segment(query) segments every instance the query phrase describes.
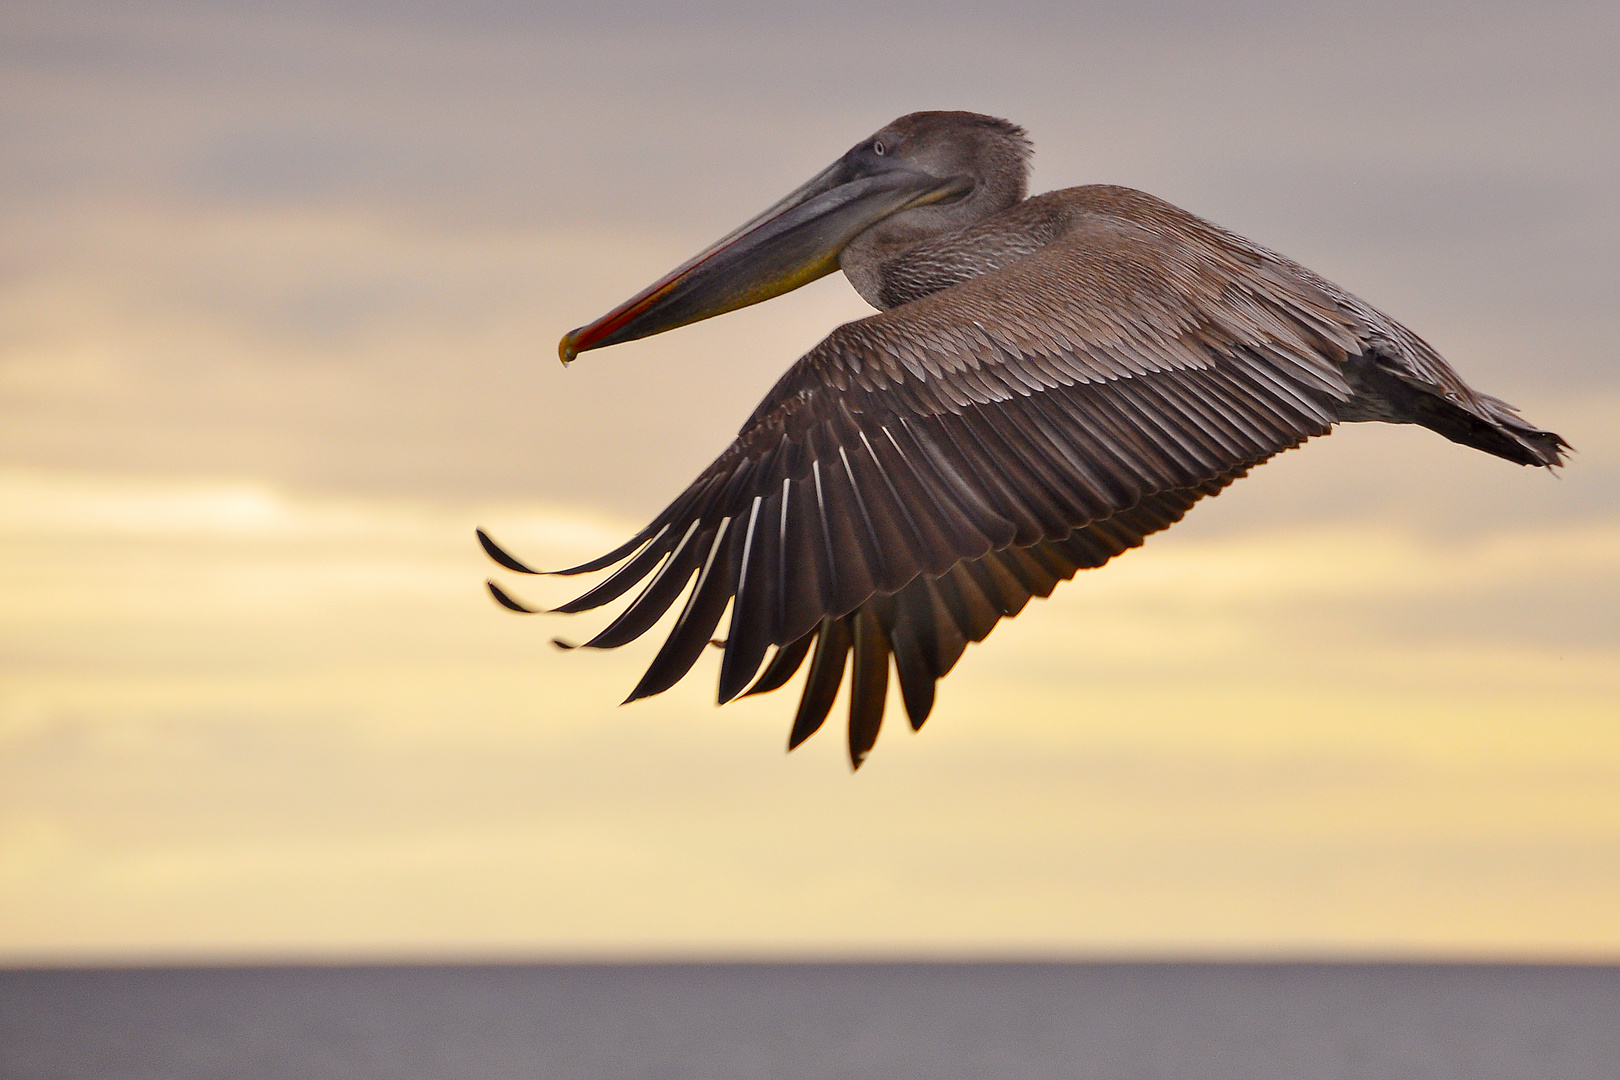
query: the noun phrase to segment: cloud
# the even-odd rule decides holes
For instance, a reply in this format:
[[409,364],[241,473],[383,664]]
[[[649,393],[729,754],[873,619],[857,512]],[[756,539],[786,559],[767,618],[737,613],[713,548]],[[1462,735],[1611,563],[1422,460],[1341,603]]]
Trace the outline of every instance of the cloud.
[[[1404,950],[1588,956],[1616,951],[1616,638],[1620,403],[1611,356],[1620,231],[1612,6],[1004,5],[808,5],[785,17],[731,5],[174,4],[19,7],[0,53],[0,666],[0,951],[11,957],[482,952],[1110,950]],[[560,655],[544,643],[571,622],[507,617],[483,597],[474,523],[544,565],[611,548],[706,465],[791,360],[864,307],[840,281],[560,369],[554,343],[788,189],[890,116],[933,105],[1009,114],[1037,136],[1039,186],[1110,180],[1147,188],[1299,258],[1412,324],[1474,381],[1570,439],[1580,452],[1558,480],[1451,445],[1425,431],[1355,424],[1267,465],[1138,553],[1060,590],[968,653],[921,737],[894,723],[856,782],[832,730],[784,757],[785,695],[712,708],[712,668],[656,700],[616,710],[651,651]],[[554,604],[565,585],[524,580],[525,595]]]
[[[297,497],[264,485],[133,480],[16,471],[0,476],[1,647],[9,692],[0,715],[0,950],[10,957],[182,955],[796,953],[1055,949],[1242,952],[1403,949],[1576,956],[1618,947],[1604,904],[1620,886],[1619,747],[1611,724],[1620,666],[1613,630],[1548,641],[1525,606],[1612,608],[1620,589],[1620,522],[1509,533],[1459,550],[1391,527],[1275,536],[1166,537],[1060,589],[968,652],[921,736],[894,722],[859,779],[850,779],[833,729],[784,758],[787,694],[713,709],[711,663],[667,696],[615,710],[651,650],[560,655],[543,643],[569,622],[510,618],[481,596],[471,520],[499,523],[508,543],[564,561],[598,551],[623,533],[627,521],[525,503],[464,510],[414,502]],[[1466,623],[1434,623],[1424,613],[1462,604]],[[549,602],[577,584],[523,582]]]
[[[1475,381],[1589,448],[1565,417],[1591,395],[1615,401],[1608,315],[1619,295],[1614,143],[1597,137],[1619,92],[1600,29],[1613,13],[1491,8],[1460,22],[1431,10],[1339,14],[1169,5],[1147,20],[1102,6],[1077,15],[1073,35],[1049,33],[1059,12],[1038,7],[985,36],[967,11],[905,22],[905,49],[820,16],[804,27],[737,19],[723,6],[683,28],[656,27],[642,7],[597,14],[498,5],[459,15],[441,7],[307,6],[271,14],[245,5],[157,5],[126,9],[31,8],[4,62],[11,108],[0,172],[6,252],[0,299],[0,451],[11,464],[271,479],[312,490],[428,497],[564,499],[650,514],[709,459],[783,369],[829,329],[868,310],[836,279],[749,312],[592,357],[564,375],[551,360],[560,333],[605,310],[816,169],[875,124],[922,104],[963,104],[1014,115],[1037,134],[1040,184],[1115,181],[1141,185],[1294,255],[1413,324]],[[1420,464],[1446,487],[1468,483],[1435,451]],[[1560,515],[1600,497],[1567,488]],[[1610,460],[1583,459],[1571,478],[1611,470]],[[1413,484],[1356,498],[1405,498],[1428,481]]]

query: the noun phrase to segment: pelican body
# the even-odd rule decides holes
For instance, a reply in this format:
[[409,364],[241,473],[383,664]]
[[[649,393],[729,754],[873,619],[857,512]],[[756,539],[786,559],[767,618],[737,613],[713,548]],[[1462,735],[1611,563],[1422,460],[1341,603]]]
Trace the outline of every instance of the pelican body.
[[[559,612],[592,610],[641,585],[639,595],[585,647],[615,648],[640,637],[686,592],[682,611],[629,701],[665,691],[687,673],[731,609],[719,675],[719,702],[780,687],[810,659],[789,749],[818,730],[850,668],[849,759],[858,768],[878,736],[892,665],[911,726],[920,728],[933,706],[936,685],[971,643],[1081,569],[1102,566],[1276,454],[1352,420],[1420,424],[1454,441],[1523,465],[1559,466],[1566,442],[1526,422],[1506,403],[1471,389],[1430,346],[1400,323],[1291,260],[1143,192],[1115,186],[1081,186],[1026,198],[1030,146],[1019,126],[966,112],[920,112],[889,123],[786,198],[608,314],[562,338],[561,358],[681,326],[778,295],[838,269],[879,313],[839,327],[787,371],[719,457],[681,495],[622,547],[561,574],[617,569]],[[510,571],[534,573],[479,532],[487,552]],[[531,611],[491,581],[492,595],[512,610]]]

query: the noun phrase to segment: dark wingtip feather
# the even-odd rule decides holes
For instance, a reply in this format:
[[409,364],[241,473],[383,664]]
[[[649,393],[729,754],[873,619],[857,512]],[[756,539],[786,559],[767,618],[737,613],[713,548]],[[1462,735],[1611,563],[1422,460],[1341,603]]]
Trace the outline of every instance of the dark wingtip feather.
[[[913,730],[920,730],[928,717],[934,704],[936,677],[930,669],[922,646],[918,639],[918,629],[909,617],[911,611],[902,609],[901,616],[893,621],[889,634],[892,655],[908,720]],[[931,636],[937,634],[937,629],[930,627],[926,632]]]
[[620,561],[647,542],[655,533],[655,526],[661,527],[659,522],[655,521],[615,549],[599,557],[571,567],[557,570],[539,572],[552,576],[573,576],[603,569]]
[[935,702],[936,686],[935,680],[929,677],[909,682],[903,675],[901,679],[902,698],[909,724],[914,731],[920,731],[930,714]]
[[848,733],[848,749],[852,768],[858,769],[870,753],[878,736],[884,711],[888,681],[890,646],[871,605],[860,608],[853,617],[853,657]]
[[562,651],[569,651],[582,647],[577,643],[568,641],[559,637],[553,637],[550,642],[552,646]]
[[787,645],[780,647],[756,682],[742,696],[749,696],[776,690],[795,674],[801,665],[816,635],[812,632]]
[[[769,524],[771,518],[780,516],[769,511],[777,505],[775,497],[755,496],[752,501],[737,563],[737,577],[730,624],[717,689],[718,702],[723,704],[743,693],[754,680],[771,642],[772,630],[776,621],[774,607],[776,596],[774,573],[779,563],[777,533]],[[763,519],[767,523],[764,529],[758,528]]]
[[732,519],[727,517],[720,522],[705,564],[677,622],[627,702],[663,692],[684,677],[711,641],[711,636],[730,597],[730,582],[737,549],[736,532],[729,529]]
[[531,608],[514,599],[504,591],[492,580],[486,580],[486,587],[492,597],[503,607],[511,611],[524,614],[538,614],[540,609]]
[[487,555],[498,564],[511,571],[524,574],[533,575],[541,572],[534,570],[515,558],[494,542],[492,538],[481,528],[474,529],[478,540]]
[[822,619],[816,634],[815,650],[788,742],[789,751],[800,745],[822,726],[833,704],[843,677],[851,641],[848,618],[829,618]]
[[556,609],[559,613],[571,614],[600,607],[617,598],[645,579],[654,568],[674,547],[668,540],[667,529],[662,529],[651,541],[607,578],[591,589]]
[[733,635],[734,645],[724,641],[710,642],[725,649],[717,690],[718,704],[724,704],[741,695],[753,681],[769,644],[761,638],[749,639],[735,637],[735,629]]

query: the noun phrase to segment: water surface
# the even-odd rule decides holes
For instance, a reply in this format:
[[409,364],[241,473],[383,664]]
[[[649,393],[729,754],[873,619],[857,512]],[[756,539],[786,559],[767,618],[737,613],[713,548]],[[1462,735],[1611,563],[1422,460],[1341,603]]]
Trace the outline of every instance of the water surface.
[[1613,1080],[1620,1077],[1620,968],[1457,965],[1305,964],[1010,963],[1006,964],[711,964],[173,968],[0,971],[0,1076],[7,1080],[193,1080],[344,1080],[674,1078],[1094,1078],[1112,1080],[1398,1078]]

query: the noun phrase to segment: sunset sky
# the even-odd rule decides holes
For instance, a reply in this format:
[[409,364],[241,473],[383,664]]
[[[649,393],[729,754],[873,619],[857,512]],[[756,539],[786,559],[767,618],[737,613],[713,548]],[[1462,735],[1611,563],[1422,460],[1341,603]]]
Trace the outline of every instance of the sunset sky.
[[[1612,4],[799,3],[210,3],[10,3],[0,15],[0,963],[171,959],[762,956],[1408,956],[1620,959],[1620,5]],[[618,708],[656,648],[653,638],[613,653],[559,653],[548,639],[585,636],[601,617],[513,618],[488,600],[476,524],[534,563],[559,566],[613,548],[708,463],[783,369],[836,325],[869,311],[839,275],[763,306],[558,365],[554,344],[819,170],[890,118],[920,108],[967,108],[1015,119],[1036,141],[1034,190],[1105,181],[1143,188],[1292,256],[1410,325],[1472,381],[1568,439],[1578,451],[1560,475],[1517,467],[1416,429],[1356,424],[1272,462],[1139,551],[1065,586],[967,652],[917,736],[897,712],[857,776],[833,727],[785,755],[796,689],[715,709],[713,658],[667,695]],[[520,596],[553,604],[578,586],[505,577]]]

